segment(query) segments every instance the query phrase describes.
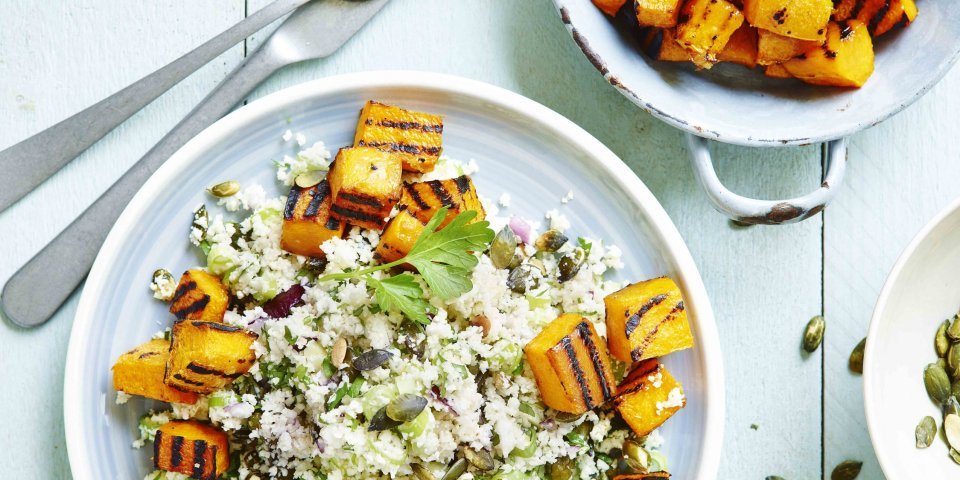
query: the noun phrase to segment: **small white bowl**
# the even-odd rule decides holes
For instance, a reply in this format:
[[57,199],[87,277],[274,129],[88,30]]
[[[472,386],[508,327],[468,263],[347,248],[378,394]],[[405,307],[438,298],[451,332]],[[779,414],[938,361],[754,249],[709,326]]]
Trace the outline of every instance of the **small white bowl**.
[[939,435],[928,449],[915,448],[915,428],[924,416],[932,416],[942,425],[940,408],[929,399],[923,384],[923,368],[937,360],[932,342],[939,324],[956,313],[960,307],[960,200],[957,200],[933,219],[920,231],[897,261],[882,290],[873,315],[867,339],[864,366],[864,399],[869,432],[882,469],[889,480],[943,479],[960,477],[960,467],[949,458],[947,447]]

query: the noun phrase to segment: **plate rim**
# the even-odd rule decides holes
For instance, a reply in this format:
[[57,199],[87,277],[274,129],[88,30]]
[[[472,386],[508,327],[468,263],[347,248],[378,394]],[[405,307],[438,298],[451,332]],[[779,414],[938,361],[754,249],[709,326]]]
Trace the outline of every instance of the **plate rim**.
[[870,349],[871,339],[876,339],[880,334],[881,316],[886,309],[895,284],[897,283],[903,270],[923,243],[927,240],[930,235],[944,220],[960,211],[960,198],[956,198],[943,208],[922,227],[899,256],[885,280],[872,313],[866,341],[864,357],[863,400],[868,432],[874,452],[882,471],[888,476],[892,471],[891,467],[884,462],[877,437],[880,433],[880,429],[877,408],[871,400],[875,396],[878,387],[875,383],[877,365]]
[[409,70],[376,70],[335,75],[294,85],[262,97],[232,112],[209,127],[188,142],[167,160],[136,193],[110,231],[85,282],[71,331],[65,365],[63,391],[65,439],[73,478],[90,478],[89,447],[82,440],[82,418],[79,401],[71,401],[82,392],[84,347],[81,343],[95,325],[93,315],[97,302],[95,293],[102,290],[118,260],[116,252],[120,244],[133,233],[139,215],[172,179],[212,146],[222,141],[238,128],[307,99],[335,95],[348,91],[378,88],[394,88],[429,89],[438,94],[466,97],[495,105],[501,110],[530,119],[542,128],[551,130],[575,143],[597,167],[601,168],[631,196],[635,207],[651,222],[651,232],[664,246],[664,258],[685,274],[684,285],[687,295],[696,301],[698,312],[694,326],[699,341],[696,347],[703,351],[705,436],[696,479],[715,479],[718,473],[723,436],[725,405],[724,377],[719,336],[713,311],[701,275],[681,235],[659,202],[635,173],[607,147],[581,127],[549,108],[522,95],[492,84],[453,75]]
[[685,120],[660,108],[653,100],[641,98],[641,94],[625,85],[598,52],[591,48],[589,40],[574,24],[574,20],[567,5],[570,1],[587,1],[585,0],[552,0],[564,26],[576,46],[607,83],[641,109],[668,124],[689,134],[734,145],[757,147],[771,147],[804,146],[815,143],[823,143],[852,135],[882,122],[902,111],[917,101],[938,84],[960,58],[960,42],[956,43],[946,59],[939,64],[929,82],[923,85],[908,98],[896,103],[872,118],[865,118],[849,122],[840,127],[812,135],[795,138],[780,138],[746,135],[705,127],[700,124]]

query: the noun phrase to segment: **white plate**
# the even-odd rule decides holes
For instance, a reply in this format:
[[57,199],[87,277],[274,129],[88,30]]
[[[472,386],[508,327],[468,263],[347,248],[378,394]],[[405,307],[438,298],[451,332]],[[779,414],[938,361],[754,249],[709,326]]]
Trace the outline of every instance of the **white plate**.
[[[474,178],[482,195],[495,198],[505,191],[513,196],[509,212],[539,219],[547,209],[560,208],[573,224],[572,233],[606,239],[623,248],[626,267],[621,278],[638,280],[666,274],[675,278],[683,289],[698,347],[668,357],[665,363],[685,385],[689,405],[665,425],[666,449],[675,478],[713,480],[717,474],[722,437],[724,403],[722,361],[712,310],[696,266],[674,225],[648,189],[610,150],[564,117],[524,97],[490,85],[451,76],[410,72],[373,72],[332,77],[296,86],[260,99],[222,119],[183,147],[153,176],[130,203],[108,237],[89,276],[76,315],[67,360],[64,398],[67,445],[75,479],[141,478],[149,469],[150,449],[131,450],[138,418],[151,404],[139,399],[115,406],[109,367],[119,355],[171,323],[165,304],[152,299],[147,287],[153,270],[162,266],[176,273],[201,262],[186,240],[193,208],[208,199],[203,188],[227,179],[262,183],[272,196],[285,194],[274,178],[273,160],[296,149],[280,137],[287,128],[304,133],[311,141],[322,140],[332,149],[351,143],[359,108],[369,98],[445,115],[444,152],[461,160],[476,159],[482,169]],[[572,189],[576,199],[564,206],[559,200]]]
[[960,467],[948,457],[946,444],[938,436],[928,449],[915,449],[914,431],[923,416],[933,416],[941,427],[942,413],[926,394],[922,378],[924,367],[938,359],[932,345],[936,330],[943,320],[956,314],[960,305],[960,200],[940,213],[920,231],[898,260],[883,287],[874,312],[868,336],[864,365],[864,399],[870,435],[882,469],[889,480],[904,480],[960,478]]

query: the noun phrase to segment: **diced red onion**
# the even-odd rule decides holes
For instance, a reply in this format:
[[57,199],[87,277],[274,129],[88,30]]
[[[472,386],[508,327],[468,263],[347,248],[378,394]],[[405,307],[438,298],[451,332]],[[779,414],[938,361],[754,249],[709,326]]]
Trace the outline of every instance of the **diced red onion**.
[[267,302],[262,307],[264,312],[272,318],[278,319],[288,317],[293,307],[303,304],[302,298],[305,293],[305,288],[299,284],[295,284],[286,290],[277,294],[274,298]]
[[511,229],[520,239],[525,244],[531,244],[532,227],[522,218],[514,215],[510,218],[509,225]]

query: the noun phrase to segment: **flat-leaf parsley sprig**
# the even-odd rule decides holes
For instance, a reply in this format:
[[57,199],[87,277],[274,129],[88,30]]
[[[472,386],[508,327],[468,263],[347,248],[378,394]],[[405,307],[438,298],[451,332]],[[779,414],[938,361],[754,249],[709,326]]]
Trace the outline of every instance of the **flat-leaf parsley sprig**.
[[425,226],[423,231],[408,254],[395,261],[350,272],[328,274],[319,278],[317,282],[360,278],[373,288],[376,301],[383,310],[398,310],[408,317],[422,324],[428,324],[427,311],[431,308],[423,297],[423,291],[412,274],[406,273],[381,279],[372,278],[372,273],[406,264],[413,265],[434,294],[444,299],[451,299],[470,291],[473,287],[470,274],[479,261],[473,252],[485,252],[495,235],[489,227],[489,221],[470,223],[478,213],[474,211],[466,211],[459,214],[443,228],[438,229],[449,210],[445,207],[439,210]]

